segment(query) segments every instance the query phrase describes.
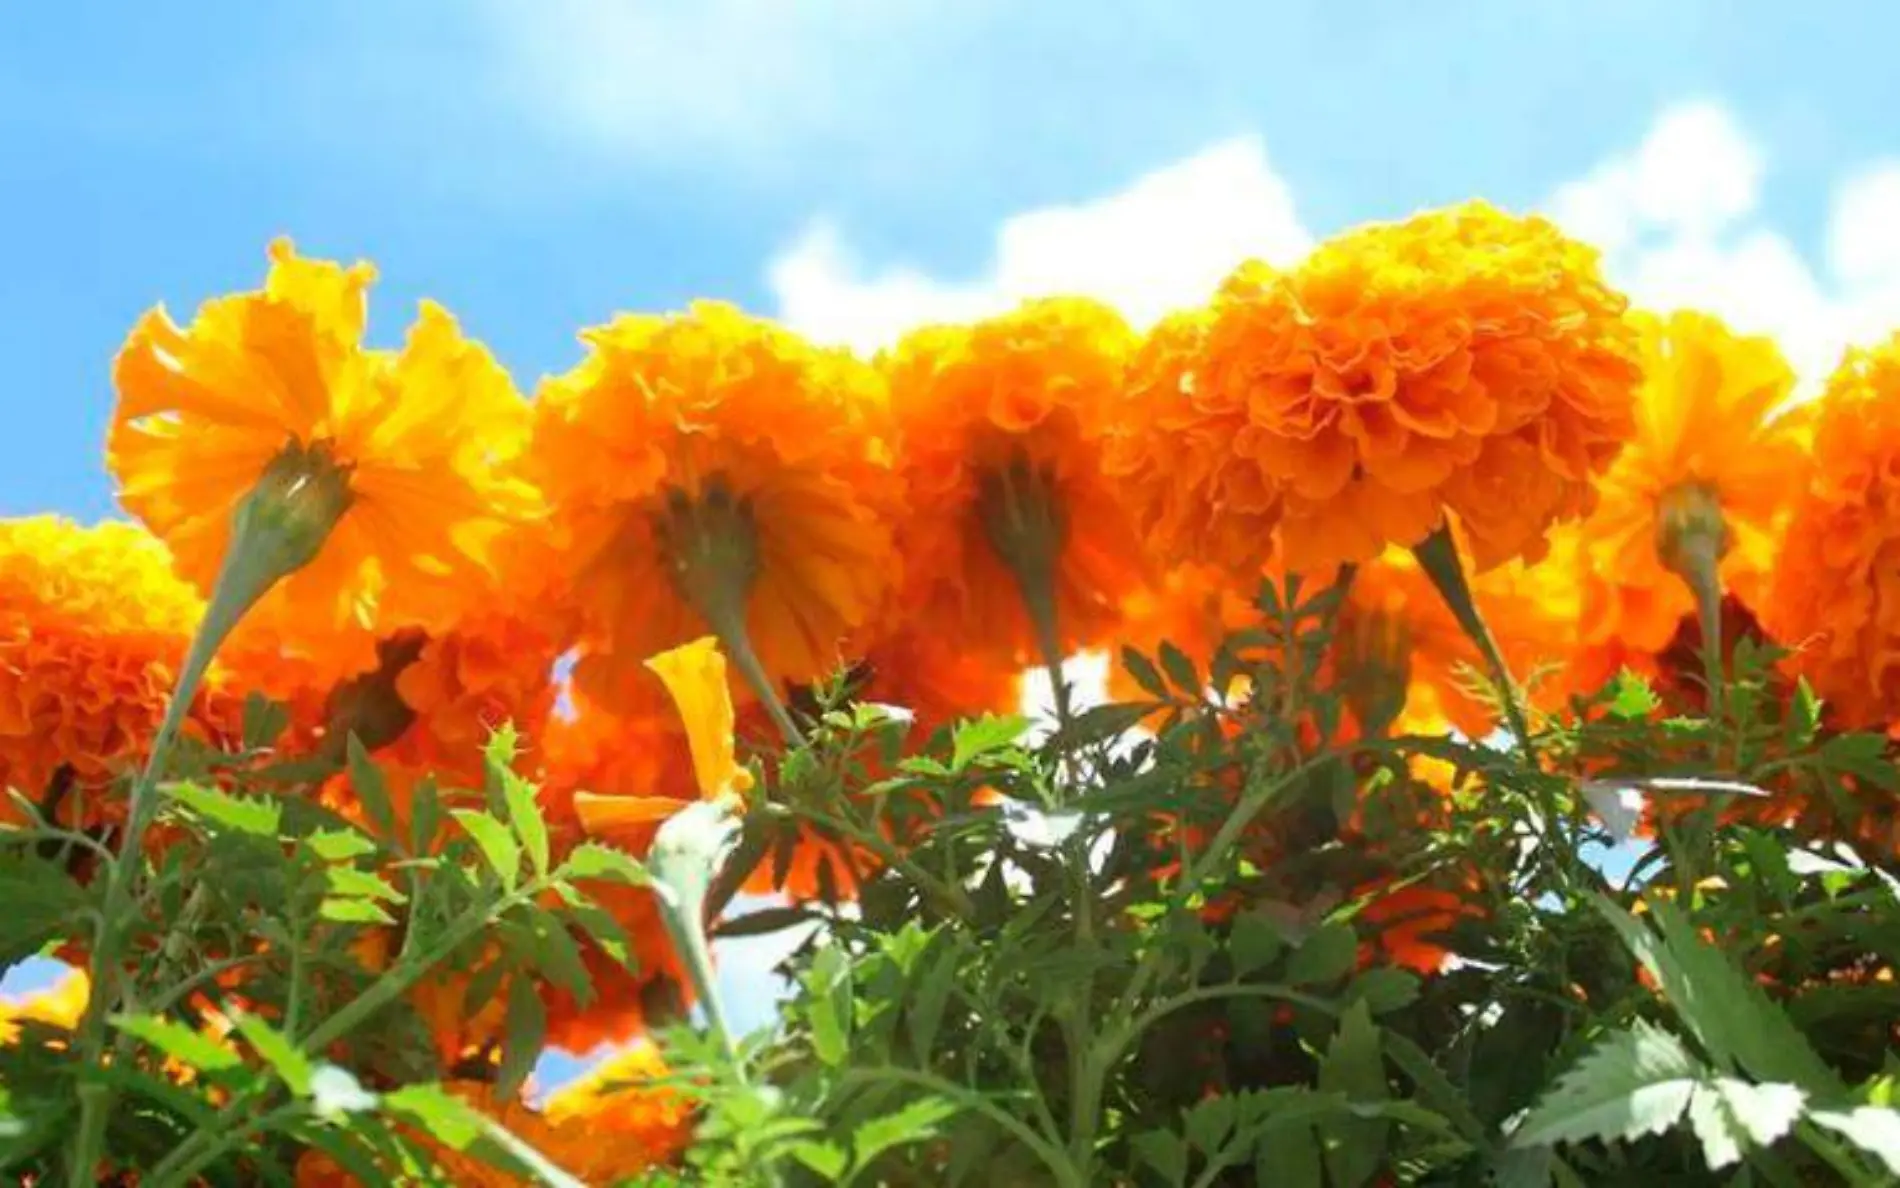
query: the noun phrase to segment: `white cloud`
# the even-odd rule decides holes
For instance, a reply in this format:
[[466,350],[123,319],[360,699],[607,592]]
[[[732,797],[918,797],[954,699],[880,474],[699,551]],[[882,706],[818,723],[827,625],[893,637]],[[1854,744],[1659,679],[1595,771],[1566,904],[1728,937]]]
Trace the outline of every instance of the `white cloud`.
[[1028,211],[1001,224],[987,273],[967,282],[943,281],[901,264],[873,269],[859,261],[834,226],[816,223],[770,264],[769,279],[785,321],[814,338],[870,349],[885,344],[920,323],[976,317],[1008,308],[1026,298],[1058,293],[1087,294],[1109,302],[1138,324],[1148,324],[1172,308],[1204,300],[1227,272],[1250,255],[1285,264],[1303,255],[1312,239],[1297,217],[1290,188],[1271,166],[1259,138],[1242,136],[1140,177],[1126,189],[1095,201]]
[[1603,248],[1607,275],[1642,305],[1663,309],[1692,305],[1719,314],[1743,331],[1775,335],[1801,378],[1803,392],[1812,393],[1838,361],[1845,345],[1874,340],[1900,324],[1900,162],[1878,162],[1847,179],[1834,193],[1830,214],[1826,272],[1816,269],[1785,234],[1764,222],[1761,190],[1771,162],[1724,108],[1702,101],[1666,110],[1634,152],[1612,159],[1555,192],[1545,208],[1571,232]]

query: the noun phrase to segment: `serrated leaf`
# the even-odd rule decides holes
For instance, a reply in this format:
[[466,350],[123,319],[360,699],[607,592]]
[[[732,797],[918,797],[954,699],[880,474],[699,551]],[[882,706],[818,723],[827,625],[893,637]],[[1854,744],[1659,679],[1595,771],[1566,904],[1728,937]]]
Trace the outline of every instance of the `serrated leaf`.
[[[1373,1024],[1368,1006],[1362,999],[1341,1015],[1339,1027],[1319,1068],[1319,1086],[1322,1091],[1344,1095],[1351,1103],[1379,1103],[1389,1098],[1377,1027]],[[1384,1164],[1389,1125],[1377,1119],[1365,1118],[1332,1123],[1322,1128],[1322,1135],[1338,1140],[1326,1144],[1325,1163],[1331,1182],[1345,1188],[1366,1183]]]
[[505,802],[513,830],[527,852],[533,870],[538,876],[547,874],[550,859],[548,827],[538,804],[534,785],[510,770],[503,769],[500,773]]
[[1198,1100],[1185,1114],[1183,1120],[1183,1131],[1189,1144],[1210,1157],[1218,1155],[1234,1131],[1238,1118],[1239,1107],[1236,1098],[1227,1094],[1218,1094]]
[[504,1035],[500,1063],[496,1073],[495,1092],[499,1101],[512,1101],[539,1058],[546,1044],[547,1012],[532,978],[517,976],[510,981],[504,1016]]
[[455,1151],[465,1151],[483,1137],[486,1129],[484,1116],[471,1105],[436,1084],[419,1084],[404,1087],[382,1095],[384,1110],[402,1115],[422,1128],[432,1141]]
[[852,1165],[859,1170],[865,1169],[881,1154],[895,1148],[920,1142],[934,1137],[940,1124],[959,1112],[959,1107],[941,1098],[926,1097],[911,1101],[895,1112],[863,1123],[852,1133]]
[[295,1096],[308,1097],[314,1068],[310,1060],[285,1036],[261,1017],[247,1012],[236,1012],[233,1017],[237,1029],[255,1050],[273,1069]]
[[38,857],[24,850],[8,848],[0,851],[0,903],[6,906],[0,914],[0,966],[10,965],[29,956],[79,923],[80,913],[92,903],[93,893],[76,882],[64,866]]
[[215,1072],[240,1066],[242,1061],[239,1055],[199,1032],[169,1019],[147,1015],[115,1017],[112,1022],[115,1027],[133,1036],[166,1055],[199,1072]]
[[1786,732],[1787,741],[1792,747],[1803,747],[1810,743],[1818,731],[1823,707],[1823,703],[1816,695],[1805,677],[1800,677],[1789,703],[1789,714]]
[[497,876],[506,890],[512,893],[518,884],[521,856],[519,845],[507,827],[493,816],[483,811],[467,809],[452,809],[451,815],[476,843],[491,869]]
[[1791,1083],[1824,1098],[1841,1096],[1845,1087],[1779,1007],[1719,949],[1703,941],[1675,904],[1663,899],[1649,905],[1655,931],[1603,896],[1595,895],[1593,902],[1655,979],[1708,1054],[1723,1065],[1734,1065],[1758,1081]]
[[241,735],[243,748],[248,751],[258,751],[271,747],[288,727],[291,717],[288,707],[254,691],[246,697],[242,713]]
[[353,731],[346,740],[346,763],[352,790],[365,811],[373,828],[383,837],[393,839],[397,838],[397,823],[392,801],[382,773]]
[[1680,1121],[1698,1085],[1710,1072],[1674,1037],[1639,1019],[1630,1030],[1613,1033],[1566,1072],[1521,1121],[1512,1137],[1512,1146],[1525,1147],[1600,1139],[1628,1141],[1665,1132]]
[[1806,1100],[1804,1092],[1793,1086],[1773,1084],[1757,1085],[1729,1078],[1715,1078],[1697,1086],[1689,1105],[1688,1118],[1702,1149],[1705,1162],[1711,1170],[1719,1170],[1739,1162],[1747,1149],[1770,1146],[1786,1134],[1800,1117]]
[[1375,1015],[1387,1014],[1409,1005],[1420,996],[1420,978],[1407,970],[1383,965],[1368,970],[1352,981],[1350,992],[1356,1001],[1364,1002]]
[[404,903],[407,897],[376,873],[347,866],[333,866],[324,871],[327,888],[331,894],[341,897],[378,899],[394,903]]
[[1873,1106],[1863,1106],[1845,1111],[1812,1111],[1807,1118],[1817,1125],[1840,1134],[1881,1161],[1892,1175],[1900,1176],[1900,1110]]
[[1011,746],[1021,737],[1028,723],[1019,715],[987,715],[958,723],[953,727],[951,769],[956,772],[964,771],[976,760]]
[[1323,925],[1309,936],[1294,952],[1287,964],[1286,980],[1296,986],[1318,985],[1335,981],[1345,976],[1356,965],[1358,950],[1356,935],[1349,924],[1335,920]]
[[1171,642],[1163,641],[1159,647],[1158,658],[1170,681],[1177,690],[1191,698],[1199,699],[1203,691],[1203,686],[1195,663],[1179,648]]
[[417,782],[410,796],[410,839],[412,852],[418,855],[431,853],[441,823],[441,796],[434,777],[430,775]]
[[928,1067],[941,1021],[950,995],[956,988],[955,974],[960,954],[953,939],[943,943],[934,957],[929,958],[914,982],[904,1004],[906,1029],[913,1053],[919,1064]]
[[631,856],[616,848],[598,842],[585,842],[575,847],[569,854],[561,870],[567,878],[575,880],[588,879],[610,880],[630,886],[645,886],[651,879],[644,866]]
[[1644,719],[1648,717],[1661,705],[1660,700],[1651,688],[1646,678],[1625,667],[1616,676],[1607,690],[1609,697],[1607,708],[1609,715],[1626,720]]
[[828,1182],[840,1182],[848,1164],[848,1154],[835,1143],[819,1140],[801,1140],[789,1147],[792,1157]]
[[1141,1162],[1158,1172],[1168,1184],[1184,1184],[1187,1180],[1189,1152],[1187,1144],[1179,1135],[1167,1130],[1149,1130],[1136,1135],[1133,1140],[1134,1151]]
[[375,842],[363,834],[353,829],[322,829],[304,837],[300,844],[307,848],[321,860],[327,862],[344,862],[375,852],[378,848]]
[[165,785],[165,793],[209,822],[243,834],[272,839],[277,838],[281,822],[282,805],[278,802],[240,797],[212,787],[190,783]]
[[397,922],[393,916],[372,899],[352,898],[326,898],[319,907],[319,917],[332,922],[374,925],[392,925]]
[[1242,913],[1235,919],[1228,942],[1230,960],[1236,976],[1242,978],[1271,964],[1286,948],[1280,927],[1261,913],[1251,910]]
[[1153,662],[1133,647],[1123,646],[1119,655],[1120,666],[1141,690],[1157,699],[1166,700],[1169,696],[1166,684]]

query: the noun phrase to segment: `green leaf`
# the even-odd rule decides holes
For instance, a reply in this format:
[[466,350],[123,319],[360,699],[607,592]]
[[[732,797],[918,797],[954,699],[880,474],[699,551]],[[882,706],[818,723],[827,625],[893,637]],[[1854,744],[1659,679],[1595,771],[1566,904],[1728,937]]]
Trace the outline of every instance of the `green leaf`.
[[[397,836],[397,822],[392,801],[382,774],[357,736],[352,731],[346,742],[347,768],[353,793],[362,805],[373,827],[382,837],[394,840]],[[423,852],[419,845],[416,852]]]
[[802,1140],[789,1147],[791,1156],[827,1182],[840,1183],[848,1163],[848,1157],[845,1151],[835,1143],[818,1140]]
[[308,1096],[314,1070],[310,1061],[290,1040],[259,1016],[246,1012],[236,1012],[233,1017],[237,1029],[257,1052],[276,1072],[295,1096],[302,1097]]
[[1758,1081],[1792,1083],[1822,1098],[1838,1098],[1846,1088],[1780,1008],[1719,949],[1704,942],[1676,905],[1664,899],[1650,905],[1655,931],[1603,896],[1592,896],[1598,910],[1615,928],[1633,954],[1647,967],[1683,1020],[1710,1056],[1723,1066],[1737,1067]]
[[868,1121],[857,1127],[852,1136],[853,1166],[859,1170],[866,1169],[880,1154],[892,1149],[921,1142],[934,1137],[940,1124],[959,1112],[959,1107],[941,1098],[923,1097],[909,1102],[894,1113]]
[[510,982],[504,1019],[504,1037],[500,1064],[496,1076],[495,1091],[500,1101],[512,1101],[546,1045],[547,1020],[545,1008],[532,978],[517,975]]
[[410,798],[410,839],[412,852],[418,855],[429,854],[433,848],[441,822],[441,796],[433,775],[425,777],[415,785]]
[[1174,1132],[1166,1130],[1149,1130],[1136,1135],[1133,1140],[1134,1153],[1142,1163],[1156,1171],[1168,1184],[1182,1184],[1187,1182],[1189,1151],[1186,1141]]
[[1628,1031],[1614,1032],[1567,1071],[1520,1122],[1512,1137],[1512,1146],[1525,1147],[1599,1139],[1628,1141],[1665,1132],[1680,1121],[1699,1083],[1711,1073],[1673,1036],[1639,1019]]
[[1350,992],[1354,1000],[1364,1002],[1375,1015],[1384,1015],[1403,1008],[1416,1001],[1420,993],[1420,980],[1417,975],[1403,969],[1387,966],[1371,968],[1353,980],[1350,987]]
[[636,887],[645,885],[651,880],[648,872],[637,860],[619,849],[596,842],[586,842],[574,847],[562,868],[562,872],[568,879],[600,879],[613,881]]
[[239,797],[211,787],[190,783],[164,785],[165,793],[209,822],[229,830],[253,836],[274,839],[279,835],[282,807],[280,802]]
[[928,958],[904,1002],[906,1031],[915,1059],[925,1067],[929,1065],[944,1012],[950,996],[955,989],[959,950],[953,937],[940,946],[934,956]]
[[332,866],[325,871],[326,886],[334,896],[379,899],[394,903],[406,902],[406,896],[374,872],[347,866]]
[[1122,668],[1141,690],[1160,700],[1167,700],[1169,696],[1167,687],[1160,673],[1148,658],[1132,647],[1122,646],[1119,658]]
[[287,707],[259,693],[253,692],[247,696],[242,712],[241,735],[243,748],[247,751],[258,751],[272,746],[289,726],[291,716]]
[[1027,721],[1019,715],[997,715],[987,714],[979,718],[957,723],[953,729],[951,769],[958,773],[968,768],[973,762],[1014,745],[1026,729]]
[[1200,1099],[1187,1111],[1183,1120],[1183,1129],[1189,1145],[1211,1157],[1218,1156],[1232,1135],[1238,1121],[1239,1103],[1235,1097],[1227,1094],[1218,1094]]
[[81,913],[92,903],[94,894],[81,886],[61,864],[42,859],[25,850],[9,848],[0,851],[0,903],[6,906],[0,914],[0,966],[8,965],[32,955],[48,942],[72,934],[80,925]]
[[215,1072],[241,1066],[242,1060],[238,1054],[219,1044],[200,1032],[171,1020],[151,1015],[117,1016],[112,1021],[113,1025],[166,1055],[199,1072]]
[[1254,910],[1247,910],[1235,919],[1228,942],[1230,959],[1236,976],[1242,978],[1269,965],[1280,956],[1285,947],[1281,927],[1263,914]]
[[406,1086],[383,1095],[381,1100],[385,1110],[404,1116],[420,1126],[433,1141],[456,1151],[465,1151],[483,1137],[486,1129],[484,1116],[475,1108],[436,1084],[418,1084]]
[[1792,747],[1805,747],[1814,739],[1819,727],[1823,706],[1805,677],[1800,677],[1790,701],[1786,730],[1786,740]]
[[301,843],[321,860],[327,862],[343,862],[376,852],[378,847],[375,842],[363,834],[353,829],[323,829],[315,832],[303,838]]
[[[1319,1068],[1319,1087],[1326,1092],[1342,1094],[1352,1103],[1382,1103],[1390,1096],[1377,1029],[1366,1004],[1362,999],[1341,1015],[1339,1028]],[[1378,1119],[1364,1118],[1326,1124],[1321,1133],[1334,1141],[1326,1143],[1325,1164],[1331,1181],[1342,1188],[1365,1183],[1384,1166],[1389,1124]]]
[[1715,1078],[1698,1086],[1688,1106],[1689,1121],[1702,1147],[1705,1162],[1711,1170],[1719,1170],[1739,1162],[1746,1150],[1768,1147],[1785,1135],[1801,1117],[1806,1099],[1801,1090],[1790,1085],[1770,1084],[1758,1085],[1730,1078]]
[[1160,706],[1146,703],[1096,705],[1077,714],[1067,727],[1058,730],[1051,736],[1051,745],[1062,751],[1070,751],[1118,738],[1139,725]]
[[840,945],[832,944],[821,949],[805,975],[809,996],[806,1004],[813,1051],[822,1063],[835,1067],[841,1065],[848,1054],[852,1004],[851,966]]
[[1356,935],[1349,924],[1335,920],[1327,923],[1311,934],[1295,951],[1287,964],[1286,980],[1296,986],[1318,985],[1333,982],[1345,976],[1357,963],[1358,949]]
[[1814,1124],[1842,1135],[1859,1147],[1875,1156],[1894,1176],[1900,1176],[1900,1110],[1875,1106],[1862,1106],[1846,1111],[1813,1111],[1807,1116]]
[[1178,690],[1191,698],[1198,699],[1204,691],[1195,663],[1173,643],[1164,641],[1160,645],[1158,658],[1169,679]]
[[392,915],[371,899],[351,898],[326,898],[319,907],[319,918],[334,922],[373,925],[392,925],[397,922]]
[[537,875],[546,875],[549,864],[549,837],[547,824],[538,804],[535,785],[505,767],[499,773],[511,826],[527,852],[532,868]]
[[800,906],[783,906],[761,909],[744,915],[720,921],[714,929],[715,938],[725,940],[773,934],[812,921],[822,919],[820,915],[808,908]]
[[474,840],[482,852],[488,864],[500,880],[506,891],[513,892],[518,884],[521,856],[519,845],[506,826],[487,812],[468,809],[453,809],[450,814]]
[[1614,678],[1607,690],[1609,697],[1607,711],[1611,716],[1626,720],[1646,719],[1661,705],[1660,700],[1651,688],[1646,678],[1625,667]]

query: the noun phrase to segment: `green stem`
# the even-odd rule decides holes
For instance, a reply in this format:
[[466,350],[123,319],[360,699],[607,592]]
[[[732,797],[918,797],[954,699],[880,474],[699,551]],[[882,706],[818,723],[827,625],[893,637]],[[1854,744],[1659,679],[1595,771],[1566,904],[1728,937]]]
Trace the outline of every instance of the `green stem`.
[[842,1082],[888,1080],[925,1090],[955,1101],[991,1120],[1000,1128],[1014,1137],[1041,1160],[1057,1188],[1087,1188],[1088,1181],[1071,1163],[1062,1148],[1045,1136],[1038,1134],[1019,1118],[978,1092],[930,1073],[893,1066],[846,1069],[841,1076]]
[[1438,591],[1461,628],[1477,648],[1499,691],[1508,727],[1527,756],[1532,752],[1532,737],[1519,691],[1495,638],[1478,610],[1465,570],[1448,526],[1441,526],[1414,549],[1414,555]]

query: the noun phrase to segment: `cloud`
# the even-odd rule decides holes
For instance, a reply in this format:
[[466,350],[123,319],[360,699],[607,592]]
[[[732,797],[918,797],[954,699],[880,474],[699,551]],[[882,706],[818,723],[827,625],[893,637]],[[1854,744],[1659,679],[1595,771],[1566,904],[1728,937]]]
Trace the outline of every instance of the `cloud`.
[[1831,198],[1825,270],[1810,263],[1787,235],[1767,224],[1762,207],[1763,184],[1772,162],[1723,106],[1698,101],[1666,110],[1634,151],[1614,158],[1555,191],[1545,208],[1567,230],[1604,249],[1606,274],[1640,304],[1660,309],[1691,306],[1719,314],[1741,331],[1774,335],[1798,372],[1804,394],[1815,391],[1849,344],[1871,341],[1900,324],[1900,161],[1873,163],[1843,180]]
[[1238,262],[1253,255],[1286,264],[1306,253],[1312,238],[1297,216],[1291,190],[1270,164],[1260,139],[1241,136],[1147,174],[1117,193],[1088,202],[1033,210],[1010,218],[998,229],[992,258],[983,276],[964,282],[939,280],[902,264],[872,269],[858,259],[835,226],[817,222],[769,265],[769,282],[786,322],[814,338],[868,349],[886,344],[910,327],[927,322],[971,318],[1006,309],[1028,297],[1077,292],[1108,301],[1137,323],[1148,324],[1170,309],[1203,300]]

